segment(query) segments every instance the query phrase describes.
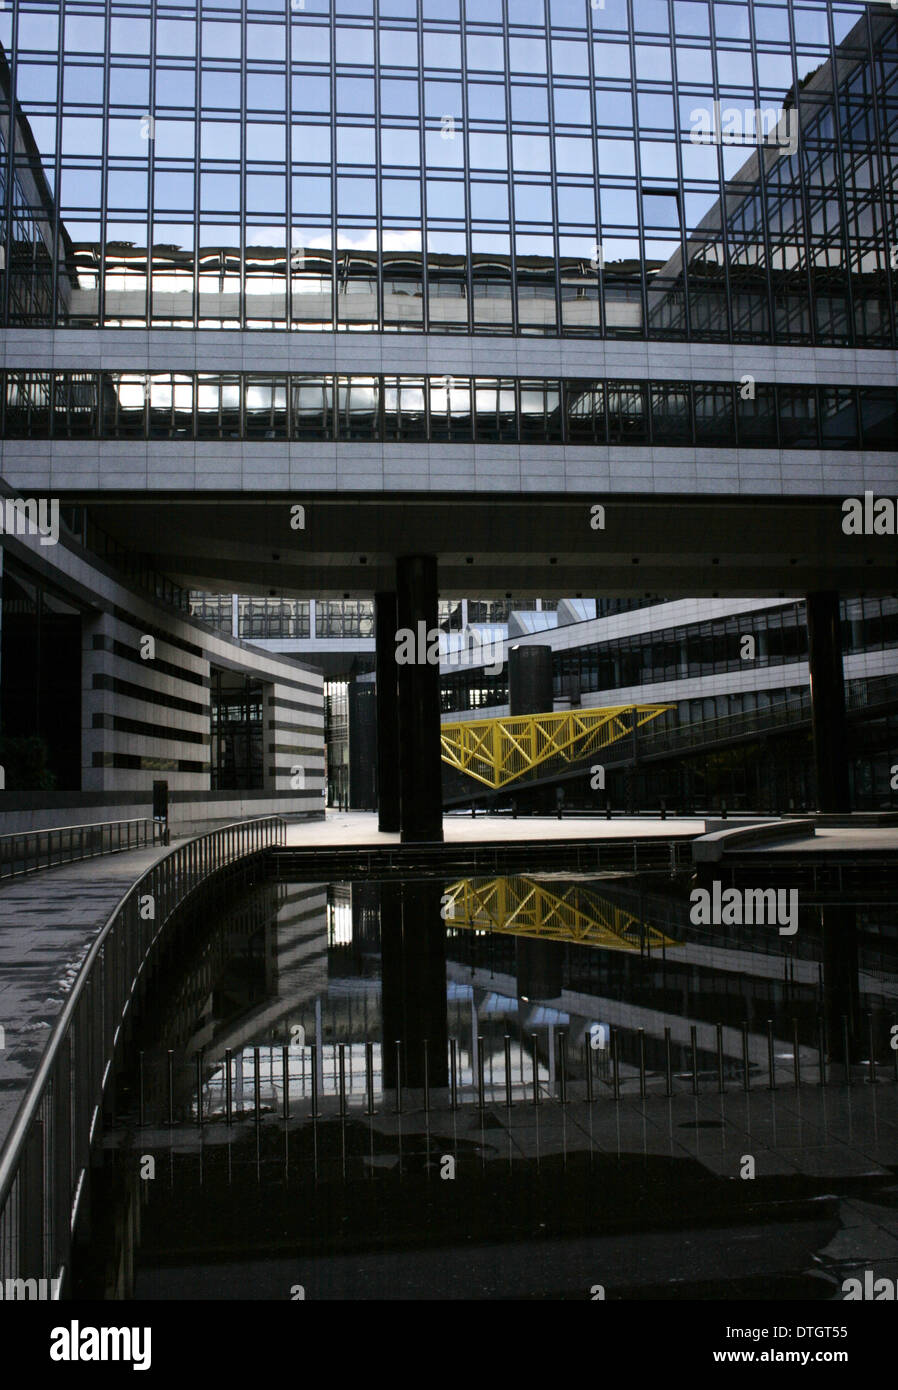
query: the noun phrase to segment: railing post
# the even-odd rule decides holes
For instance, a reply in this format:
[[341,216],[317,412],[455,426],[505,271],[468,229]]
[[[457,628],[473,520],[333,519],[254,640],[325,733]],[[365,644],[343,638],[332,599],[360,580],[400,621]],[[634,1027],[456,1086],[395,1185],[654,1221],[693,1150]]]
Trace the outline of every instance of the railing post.
[[311,1056],[311,1086],[312,1118],[315,1119],[319,1117],[318,1104],[318,1066],[317,1062],[318,1050],[318,1043],[313,1043],[310,1048]]
[[869,1060],[869,1083],[875,1084],[879,1081],[876,1072],[875,1041],[872,1010],[867,1012],[868,1036]]

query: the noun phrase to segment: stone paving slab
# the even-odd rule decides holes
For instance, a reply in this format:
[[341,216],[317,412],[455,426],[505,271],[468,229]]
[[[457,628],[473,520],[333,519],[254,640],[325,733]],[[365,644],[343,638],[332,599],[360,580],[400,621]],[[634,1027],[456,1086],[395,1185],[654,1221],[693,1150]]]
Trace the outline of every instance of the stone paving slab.
[[840,827],[818,826],[812,836],[794,836],[777,840],[772,838],[756,844],[739,844],[738,840],[730,847],[734,853],[755,855],[763,858],[766,854],[827,854],[857,851],[880,851],[893,853],[898,851],[898,826],[846,826]]
[[0,1145],[4,1141],[22,1097],[37,1066],[53,1022],[61,1010],[91,944],[117,904],[139,876],[168,851],[160,846],[105,855],[0,882],[0,1026],[4,1031],[5,1046],[0,1052]]
[[[557,817],[530,816],[514,819],[508,816],[479,815],[475,817],[443,815],[444,842],[450,844],[589,839],[604,840],[649,837],[664,839],[691,838],[705,833],[705,819],[681,818],[619,817],[609,821],[602,818],[566,816],[560,821]],[[378,831],[376,813],[356,811],[343,812],[328,810],[324,820],[287,824],[286,844],[290,847],[331,847],[400,845],[400,834]]]

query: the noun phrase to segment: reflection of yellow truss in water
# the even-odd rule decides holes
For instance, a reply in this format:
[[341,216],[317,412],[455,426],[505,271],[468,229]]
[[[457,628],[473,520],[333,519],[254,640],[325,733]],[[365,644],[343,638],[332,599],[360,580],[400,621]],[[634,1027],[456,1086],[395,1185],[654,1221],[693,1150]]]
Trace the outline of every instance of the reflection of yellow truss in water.
[[624,909],[577,883],[557,884],[557,893],[545,883],[521,876],[503,876],[491,879],[462,879],[449,886],[443,896],[443,913],[447,926],[504,932],[509,934],[631,951],[674,946],[678,943]]
[[634,719],[637,727],[649,722],[673,706],[662,704],[645,704],[512,716],[445,723],[441,728],[442,760],[463,773],[495,789],[505,786],[523,774],[553,758],[560,758],[569,763],[589,757],[631,733]]

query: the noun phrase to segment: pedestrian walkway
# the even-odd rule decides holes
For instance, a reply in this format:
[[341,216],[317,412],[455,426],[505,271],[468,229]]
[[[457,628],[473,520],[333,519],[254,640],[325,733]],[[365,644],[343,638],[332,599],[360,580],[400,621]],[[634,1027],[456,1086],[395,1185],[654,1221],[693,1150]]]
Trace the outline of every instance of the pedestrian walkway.
[[[705,833],[707,822],[702,818],[623,817],[612,819],[570,815],[563,818],[544,816],[520,817],[480,815],[476,817],[446,815],[443,819],[444,842],[451,844],[597,839],[601,840],[657,837],[661,839],[692,838]],[[328,810],[325,820],[295,822],[287,825],[286,846],[334,848],[399,845],[400,833],[380,832],[375,812]]]
[[91,944],[116,906],[135,880],[167,852],[163,846],[110,854],[64,865],[0,883],[0,1021],[5,1045],[0,1051],[0,1145],[4,1140],[18,1106],[36,1068],[53,1023],[62,1007]]

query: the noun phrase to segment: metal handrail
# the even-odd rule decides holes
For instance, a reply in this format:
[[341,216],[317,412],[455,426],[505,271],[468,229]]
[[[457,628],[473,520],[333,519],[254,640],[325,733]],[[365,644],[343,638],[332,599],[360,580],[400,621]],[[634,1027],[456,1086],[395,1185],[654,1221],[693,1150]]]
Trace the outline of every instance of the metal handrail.
[[72,1240],[89,1166],[91,1149],[116,1048],[143,969],[171,914],[212,873],[285,840],[285,822],[279,815],[230,824],[184,842],[166,854],[136,880],[111,913],[79,969],[67,1001],[53,1025],[48,1042],[0,1152],[0,1278],[59,1280],[58,1293],[69,1273]]
[[0,879],[23,875],[66,863],[77,862],[100,855],[155,845],[159,840],[160,823],[150,818],[133,818],[76,825],[40,828],[0,834]]
[[798,699],[777,703],[764,710],[741,711],[705,719],[650,730],[640,740],[640,753],[647,755],[685,744],[698,745],[768,731],[786,725],[793,726],[811,719],[810,695]]

